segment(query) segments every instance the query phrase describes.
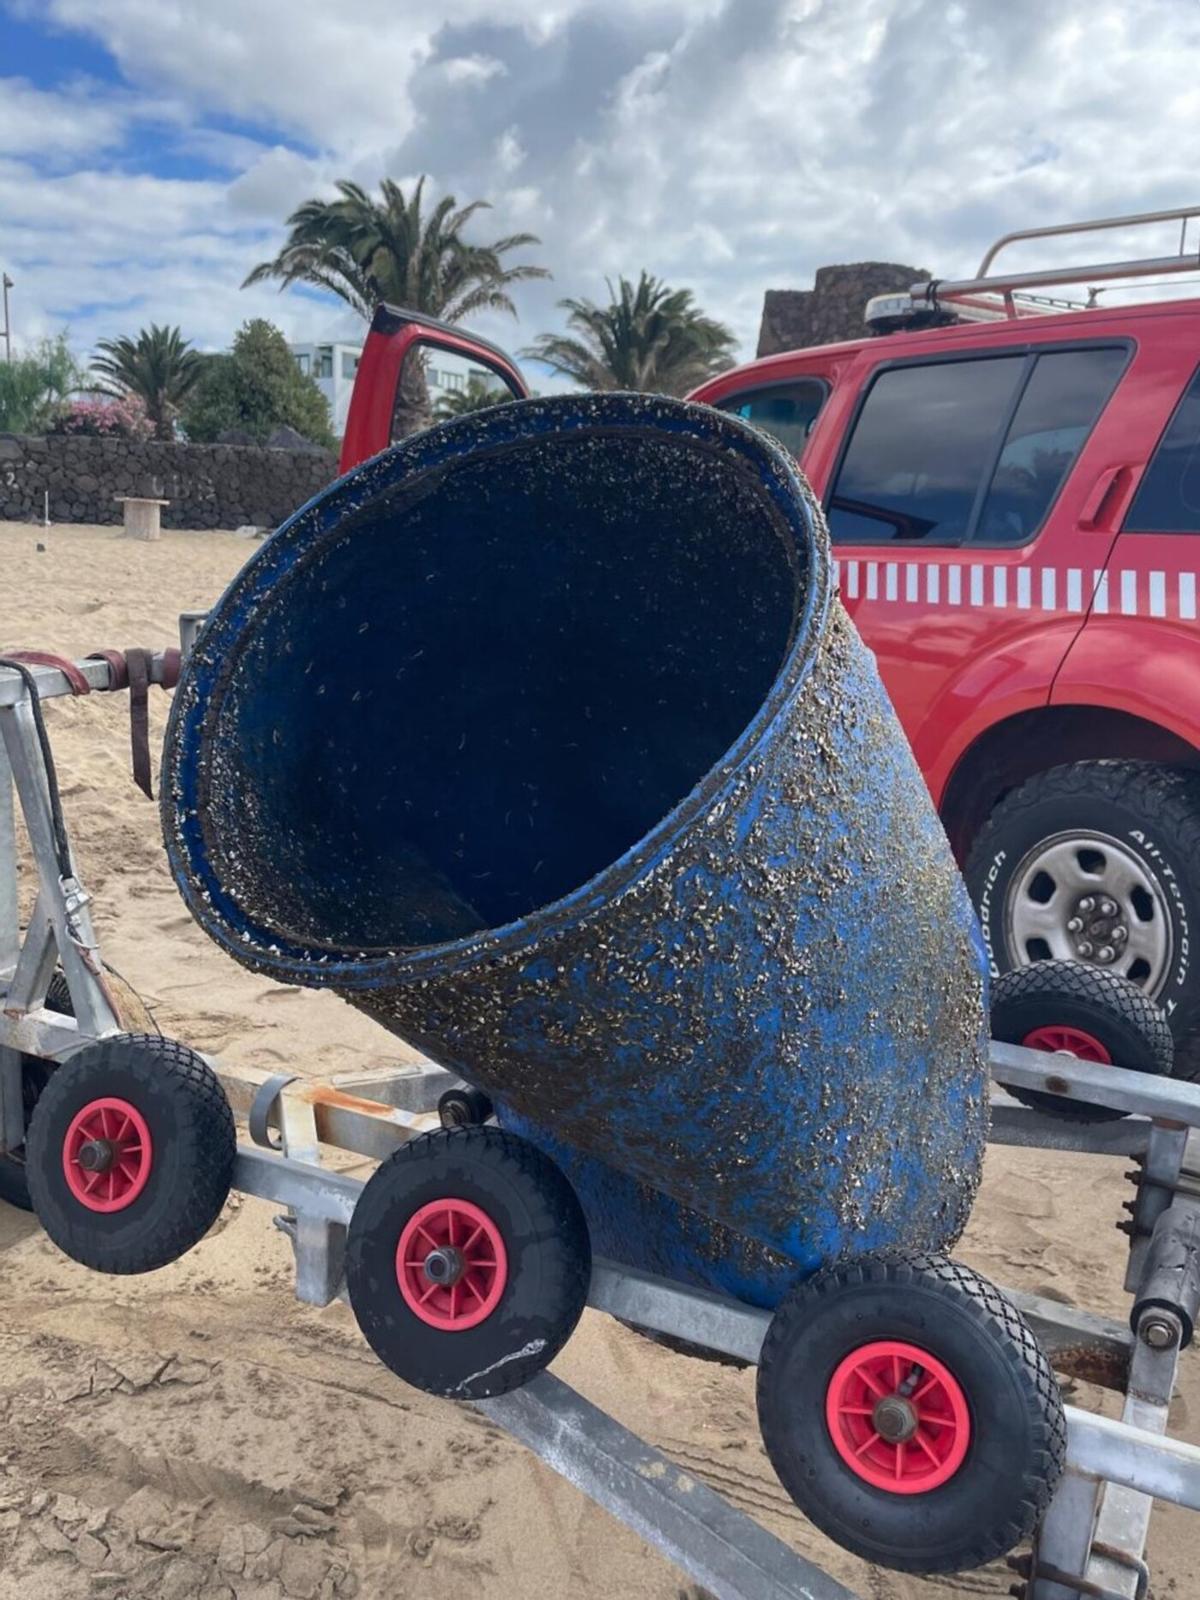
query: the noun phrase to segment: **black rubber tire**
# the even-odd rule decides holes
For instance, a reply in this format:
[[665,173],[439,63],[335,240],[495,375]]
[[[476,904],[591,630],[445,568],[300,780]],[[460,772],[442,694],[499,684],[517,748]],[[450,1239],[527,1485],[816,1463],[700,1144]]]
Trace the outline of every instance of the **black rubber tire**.
[[[550,1364],[573,1332],[584,1309],[591,1275],[590,1241],[582,1209],[568,1181],[551,1159],[525,1140],[491,1125],[433,1132],[403,1146],[377,1169],[358,1200],[349,1229],[345,1269],[351,1305],[362,1332],[379,1359],[404,1381],[427,1392],[462,1399],[486,1399],[517,1389]],[[498,1304],[486,1320],[471,1329],[444,1330],[429,1326],[412,1311],[401,1294],[394,1263],[400,1236],[411,1215],[429,1202],[451,1198],[468,1201],[483,1210],[499,1229],[508,1259],[508,1280]]]
[[1149,995],[1163,1008],[1177,1045],[1174,1076],[1194,1078],[1200,1075],[1200,971],[1190,965],[1200,913],[1200,772],[1137,761],[1084,761],[1052,768],[1031,778],[1003,798],[972,845],[964,871],[982,925],[993,977],[1023,963],[1019,953],[1009,948],[1005,930],[1005,900],[1019,864],[1040,841],[1075,828],[1107,833],[1137,857],[1161,888],[1169,909],[1173,949],[1171,963],[1157,992]]
[[[1086,964],[1047,961],[1007,972],[992,987],[990,1020],[992,1038],[1019,1046],[1035,1028],[1056,1024],[1079,1028],[1089,1033],[1105,1048],[1115,1065],[1132,1071],[1171,1076],[1176,1047],[1164,1014],[1136,985],[1113,973]],[[1126,1113],[1100,1104],[1073,1101],[1060,1095],[1004,1084],[1008,1092],[1025,1104],[1067,1120],[1098,1121],[1119,1119]]]
[[[21,1210],[32,1211],[23,1147],[17,1151],[0,1154],[0,1201]],[[22,1085],[25,1123],[27,1127],[37,1101],[47,1082],[54,1063],[41,1058],[25,1055],[22,1059]],[[61,971],[55,971],[48,986],[45,1009],[67,1016],[75,1016],[67,980]]]
[[[64,1253],[92,1269],[111,1274],[135,1274],[153,1271],[178,1259],[199,1242],[217,1219],[231,1188],[236,1145],[233,1116],[221,1085],[203,1059],[182,1044],[156,1035],[116,1035],[86,1046],[55,1069],[40,1097],[29,1126],[26,1153],[30,1193],[36,1213],[47,1234]],[[130,1101],[146,1119],[154,1145],[153,1166],[144,1191],[126,1209],[109,1214],[90,1211],[74,1197],[63,1174],[62,1151],[68,1128],[76,1113],[91,1100],[110,1095]]]
[[[1031,1330],[998,1289],[973,1271],[941,1256],[916,1256],[892,1261],[868,1260],[824,1274],[792,1291],[775,1313],[762,1351],[757,1388],[759,1421],[766,1450],[783,1485],[804,1515],[836,1542],[864,1559],[895,1570],[932,1573],[972,1569],[1002,1556],[1030,1535],[1047,1507],[1063,1470],[1067,1427],[1057,1382]],[[964,1462],[947,1482],[924,1493],[897,1494],[871,1486],[846,1465],[835,1447],[825,1419],[826,1393],[839,1363],[857,1347],[889,1338],[911,1342],[946,1364],[966,1395],[972,1435]]]
[[484,1124],[494,1116],[494,1107],[492,1101],[483,1091],[463,1085],[446,1091],[438,1099],[438,1114],[443,1128],[451,1129]]

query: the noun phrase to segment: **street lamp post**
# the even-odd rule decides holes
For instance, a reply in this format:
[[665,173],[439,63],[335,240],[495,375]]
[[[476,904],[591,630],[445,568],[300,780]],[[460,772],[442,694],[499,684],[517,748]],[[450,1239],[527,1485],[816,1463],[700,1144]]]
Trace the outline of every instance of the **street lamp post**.
[[14,286],[14,282],[5,271],[0,277],[2,277],[4,323],[3,334],[5,345],[5,356],[6,362],[11,362],[11,336],[8,292]]

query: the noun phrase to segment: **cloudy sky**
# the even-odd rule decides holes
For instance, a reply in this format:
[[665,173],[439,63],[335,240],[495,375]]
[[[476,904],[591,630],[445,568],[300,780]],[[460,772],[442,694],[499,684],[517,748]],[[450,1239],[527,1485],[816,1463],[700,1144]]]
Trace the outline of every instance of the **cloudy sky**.
[[764,288],[806,286],[818,264],[871,258],[905,261],[947,277],[972,270],[988,241],[1010,227],[1200,201],[1200,3],[1188,0],[445,0],[0,0],[0,265],[14,278],[13,325],[19,343],[66,326],[79,349],[152,320],[176,323],[203,348],[222,348],[246,316],[269,315],[297,339],[354,332],[355,318],[317,294],[238,288],[248,269],[279,246],[287,212],[343,175],[366,183],[427,173],[440,189],[493,202],[482,231],[532,230],[555,280],[519,290],[520,323],[488,318],[479,329],[514,348],[557,322],[557,296],[603,296],[605,275],[647,269],[695,290],[705,308],[733,324],[746,355],[752,355]]

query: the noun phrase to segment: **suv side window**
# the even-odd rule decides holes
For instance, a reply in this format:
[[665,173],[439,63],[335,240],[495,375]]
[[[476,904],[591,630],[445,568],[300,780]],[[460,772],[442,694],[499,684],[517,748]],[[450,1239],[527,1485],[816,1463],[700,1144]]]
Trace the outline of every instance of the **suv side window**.
[[836,479],[827,512],[834,542],[876,543],[893,541],[957,544],[966,537],[977,498],[995,457],[996,443],[1013,403],[1026,363],[1023,354],[1002,357],[949,361],[885,369],[875,379],[861,409]]
[[1200,372],[1194,375],[1160,441],[1139,486],[1125,521],[1123,532],[1200,532]]
[[1023,544],[1032,538],[1042,523],[1119,378],[1128,357],[1122,346],[1049,352],[1036,358],[1007,434],[971,539],[986,544]]
[[797,459],[802,455],[810,432],[828,394],[828,385],[820,379],[808,378],[756,389],[718,401],[718,408],[747,420],[772,435]]
[[834,542],[877,543],[898,540],[938,545],[1026,543],[1036,533],[1119,378],[1127,359],[1126,348],[1120,346],[1017,354],[885,369],[869,390],[837,476],[828,510]]

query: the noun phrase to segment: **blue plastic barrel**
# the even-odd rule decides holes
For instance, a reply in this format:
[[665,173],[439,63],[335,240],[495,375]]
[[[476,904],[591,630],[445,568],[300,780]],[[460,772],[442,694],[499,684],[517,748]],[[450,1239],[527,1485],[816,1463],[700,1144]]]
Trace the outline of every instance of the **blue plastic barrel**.
[[435,428],[366,463],[298,512],[249,561],[212,613],[177,691],[164,760],[164,821],[171,867],[196,920],[238,961],[282,981],[329,987],[493,1097],[512,1123],[553,1150],[580,1188],[598,1249],[767,1302],[800,1273],[864,1251],[947,1247],[962,1229],[978,1178],[986,1123],[983,967],[973,914],[943,833],[873,665],[833,594],[825,528],[790,460],[766,437],[730,416],[669,399],[607,394],[516,402]]

